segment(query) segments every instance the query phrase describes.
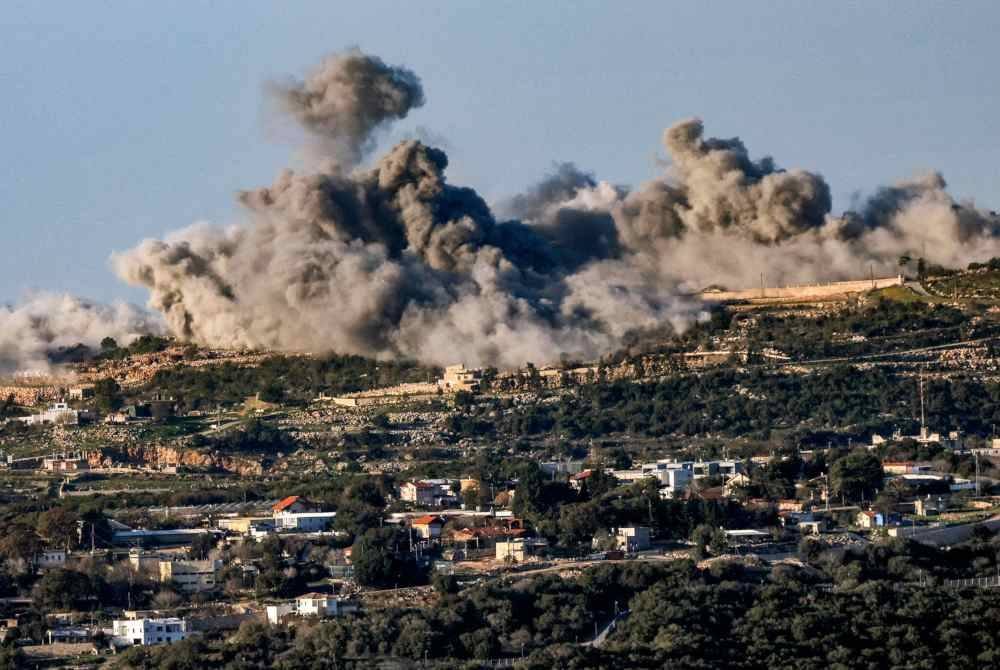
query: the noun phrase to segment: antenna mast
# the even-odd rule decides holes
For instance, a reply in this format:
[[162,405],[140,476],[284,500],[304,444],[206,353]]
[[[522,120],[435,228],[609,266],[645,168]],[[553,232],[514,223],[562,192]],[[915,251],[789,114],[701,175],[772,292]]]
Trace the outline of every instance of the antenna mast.
[[919,379],[920,408],[921,410],[920,417],[921,429],[920,433],[922,438],[926,438],[925,409],[924,382],[923,371],[921,368]]

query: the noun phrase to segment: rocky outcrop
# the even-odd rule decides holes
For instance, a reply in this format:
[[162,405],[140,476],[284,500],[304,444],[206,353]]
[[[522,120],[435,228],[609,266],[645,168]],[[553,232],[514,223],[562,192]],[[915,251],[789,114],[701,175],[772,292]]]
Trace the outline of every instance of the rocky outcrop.
[[229,472],[246,476],[260,476],[269,465],[269,459],[230,455],[212,451],[145,443],[116,447],[111,447],[93,451],[88,454],[88,460],[92,467],[106,467],[124,463],[154,467],[173,466],[182,467],[193,470]]

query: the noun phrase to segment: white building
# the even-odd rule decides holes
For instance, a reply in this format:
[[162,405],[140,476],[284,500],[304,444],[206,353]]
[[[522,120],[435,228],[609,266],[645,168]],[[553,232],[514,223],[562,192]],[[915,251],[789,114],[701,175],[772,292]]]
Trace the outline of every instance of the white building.
[[61,568],[65,566],[67,555],[66,550],[46,550],[35,555],[35,564],[38,569],[43,570],[55,568]]
[[336,512],[303,512],[299,513],[287,512],[282,512],[274,515],[274,527],[277,531],[296,532],[317,532],[324,531],[331,527],[336,517]]
[[691,463],[673,462],[663,460],[654,462],[642,464],[637,468],[626,470],[612,470],[608,471],[618,482],[631,483],[648,479],[655,479],[660,483],[661,495],[665,498],[672,498],[677,496],[687,489],[695,475]]
[[46,411],[39,414],[26,417],[16,417],[15,420],[20,421],[28,425],[57,424],[66,425],[78,425],[80,421],[80,412],[70,407],[64,402],[53,403]]
[[112,637],[114,642],[119,645],[144,645],[169,644],[186,639],[188,632],[186,620],[181,618],[161,618],[155,619],[144,618],[140,619],[113,620]]
[[406,482],[400,486],[400,500],[419,506],[437,506],[457,502],[457,496],[451,481],[442,479],[430,479]]
[[316,593],[309,593],[298,597],[293,601],[265,607],[268,622],[274,625],[281,623],[282,619],[290,615],[311,616],[322,618],[332,617],[357,611],[357,603],[342,600],[332,595]]
[[543,462],[539,464],[540,469],[547,475],[554,478],[560,475],[568,476],[580,473],[583,469],[584,461],[580,460],[575,461],[568,460],[564,461],[559,461]]
[[320,617],[337,616],[339,613],[339,601],[336,597],[328,595],[316,593],[309,593],[296,598],[296,612],[301,616],[316,616]]
[[276,605],[269,605],[265,607],[266,614],[268,622],[273,625],[278,625],[285,617],[296,613],[296,607],[294,602],[288,602],[286,603],[280,603]]
[[658,473],[661,486],[660,491],[661,497],[668,499],[672,499],[680,496],[689,487],[691,482],[694,477],[692,471],[684,469],[671,469]]

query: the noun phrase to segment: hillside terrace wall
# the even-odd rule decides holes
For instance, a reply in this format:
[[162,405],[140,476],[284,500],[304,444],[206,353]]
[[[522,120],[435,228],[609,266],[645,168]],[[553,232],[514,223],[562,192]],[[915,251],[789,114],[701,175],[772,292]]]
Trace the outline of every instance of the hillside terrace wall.
[[20,406],[31,406],[44,402],[58,400],[66,393],[66,388],[59,386],[0,386],[0,401],[5,401],[9,398],[13,398],[14,403]]
[[711,302],[723,302],[745,300],[773,300],[814,299],[839,296],[902,285],[906,282],[902,276],[895,277],[833,282],[820,284],[744,289],[729,291],[704,291],[695,295],[703,300]]

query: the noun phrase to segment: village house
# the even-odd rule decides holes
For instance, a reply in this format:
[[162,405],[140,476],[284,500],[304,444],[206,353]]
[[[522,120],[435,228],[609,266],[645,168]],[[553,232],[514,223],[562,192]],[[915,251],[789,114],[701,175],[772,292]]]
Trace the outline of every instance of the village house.
[[545,540],[537,538],[509,538],[511,539],[498,540],[495,545],[495,556],[496,560],[510,563],[518,563],[523,562],[528,557],[536,555],[539,551],[547,546]]
[[119,646],[169,644],[186,639],[188,632],[187,620],[181,618],[142,618],[136,619],[114,620],[111,635],[113,643]]
[[300,496],[288,496],[277,503],[272,507],[273,519],[273,528],[280,532],[318,532],[326,530],[332,525],[336,516],[335,512],[322,512],[317,505]]
[[649,549],[651,545],[650,536],[650,528],[641,526],[634,526],[630,527],[619,527],[615,531],[616,548],[628,552],[632,552],[641,551]]
[[46,570],[56,568],[61,568],[65,566],[67,558],[67,551],[58,549],[51,549],[37,553],[34,560],[36,568],[40,570]]
[[408,481],[400,485],[400,500],[419,506],[442,506],[457,503],[457,497],[451,481],[440,479]]
[[422,539],[436,539],[440,537],[445,523],[443,519],[439,516],[433,515],[426,515],[412,519],[411,526],[416,535]]
[[886,517],[880,512],[869,510],[862,510],[857,513],[855,517],[855,523],[859,528],[866,529],[872,529],[886,526]]
[[68,394],[69,399],[73,401],[82,401],[94,397],[95,391],[95,387],[92,385],[85,385],[77,387],[73,387],[69,389]]
[[462,391],[474,393],[478,392],[480,388],[480,382],[482,378],[482,371],[478,369],[467,369],[463,364],[459,364],[446,367],[442,378],[438,382],[439,386],[446,391],[453,392]]
[[57,424],[62,425],[78,425],[85,414],[72,408],[66,402],[55,402],[48,409],[38,414],[25,417],[15,417],[14,420],[19,421],[27,425]]
[[569,477],[569,485],[576,491],[581,491],[586,483],[593,475],[594,471],[589,468]]
[[291,514],[320,511],[318,506],[312,503],[302,496],[294,495],[283,498],[272,506],[272,511],[275,517],[285,514]]
[[88,460],[81,454],[75,454],[71,455],[63,454],[46,456],[42,461],[42,469],[51,472],[71,472],[76,471],[89,470],[90,466]]
[[278,625],[287,617],[292,615],[325,618],[356,612],[358,608],[355,602],[341,599],[329,594],[308,593],[297,597],[294,601],[265,606],[265,611],[268,622],[273,625]]

